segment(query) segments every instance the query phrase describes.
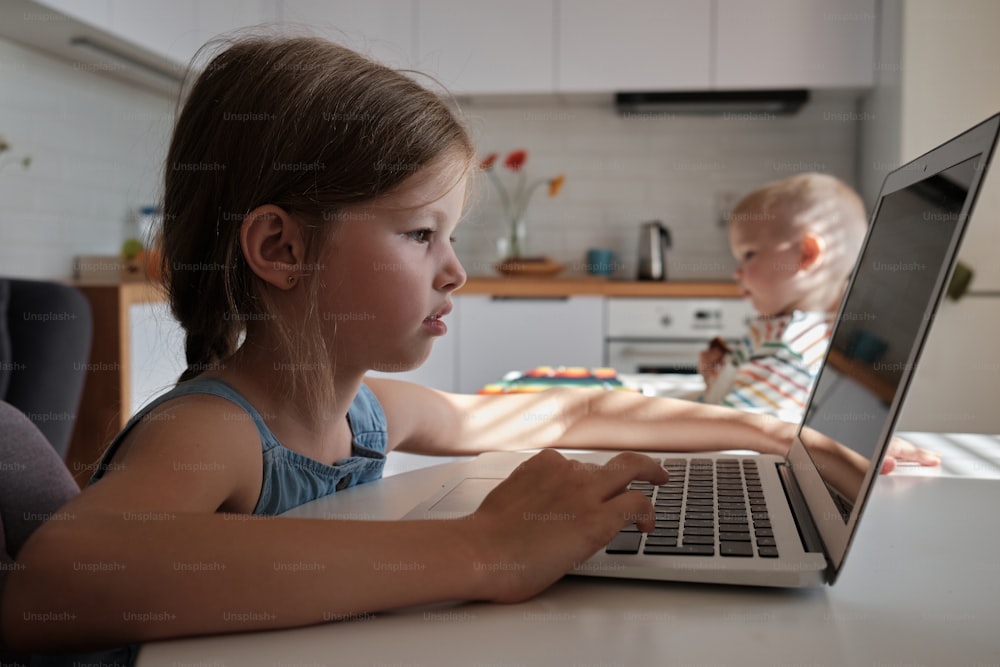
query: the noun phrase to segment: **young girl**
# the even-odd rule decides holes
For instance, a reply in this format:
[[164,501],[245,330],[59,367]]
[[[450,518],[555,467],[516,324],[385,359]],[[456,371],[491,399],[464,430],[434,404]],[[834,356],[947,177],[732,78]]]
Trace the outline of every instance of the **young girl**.
[[[641,494],[624,490],[632,479],[663,483],[668,475],[652,458],[629,452],[600,467],[578,465],[549,450],[534,457],[491,494],[474,515],[461,520],[407,522],[341,521],[271,518],[301,503],[380,477],[386,454],[393,449],[432,454],[469,454],[493,449],[626,447],[639,450],[711,450],[738,447],[785,453],[795,429],[780,421],[714,406],[613,392],[559,389],[537,395],[471,396],[449,394],[402,382],[365,378],[370,369],[413,368],[425,360],[466,277],[452,247],[475,154],[468,135],[445,103],[410,79],[336,45],[311,38],[249,38],[232,45],[204,67],[177,120],[166,163],[163,246],[172,311],[186,330],[187,367],[178,386],[143,410],[110,445],[94,482],[32,536],[8,585],[2,626],[9,641],[28,651],[84,650],[167,637],[306,625],[368,612],[446,600],[520,601],[537,594],[603,546],[628,522],[652,529],[652,508]],[[526,521],[528,513],[572,516],[563,522]],[[379,566],[404,561],[420,566],[398,570]],[[520,564],[519,568],[483,568],[497,562]],[[277,564],[310,563],[291,572]]]

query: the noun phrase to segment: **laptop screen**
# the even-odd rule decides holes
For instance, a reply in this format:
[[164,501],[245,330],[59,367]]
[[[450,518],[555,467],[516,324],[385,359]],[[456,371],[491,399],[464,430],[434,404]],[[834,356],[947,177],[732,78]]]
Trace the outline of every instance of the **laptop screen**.
[[883,433],[890,427],[891,410],[914,354],[923,319],[934,310],[927,310],[943,270],[949,270],[949,252],[958,233],[960,217],[977,173],[978,157],[973,157],[882,197],[868,239],[858,261],[854,283],[860,288],[849,290],[831,341],[828,356],[817,381],[802,424],[829,437],[854,451],[845,453],[853,459],[846,467],[819,459],[804,430],[800,435],[842,519],[847,522],[859,497],[872,460],[878,456]]

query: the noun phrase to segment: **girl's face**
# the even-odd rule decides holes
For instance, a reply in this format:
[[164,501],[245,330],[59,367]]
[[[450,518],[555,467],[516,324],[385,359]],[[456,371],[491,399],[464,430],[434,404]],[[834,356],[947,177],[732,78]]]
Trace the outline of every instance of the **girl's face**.
[[801,295],[799,272],[801,264],[801,249],[793,231],[780,224],[772,222],[763,223],[758,220],[739,220],[731,223],[729,233],[731,250],[738,263],[733,278],[741,285],[743,296],[750,299],[756,311],[762,315],[769,316],[785,315],[796,309]]
[[444,161],[418,171],[392,193],[374,201],[345,207],[336,214],[334,236],[316,275],[320,280],[319,312],[325,335],[333,350],[336,373],[374,370],[392,372],[414,369],[426,360],[434,339],[445,334],[448,328],[442,318],[452,309],[450,294],[464,284],[466,276],[451,243],[463,210],[467,180],[462,165]]

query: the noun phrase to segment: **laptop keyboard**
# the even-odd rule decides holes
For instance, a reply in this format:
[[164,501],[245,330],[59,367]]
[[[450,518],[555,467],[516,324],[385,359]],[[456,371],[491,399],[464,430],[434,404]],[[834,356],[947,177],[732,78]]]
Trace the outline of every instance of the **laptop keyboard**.
[[775,558],[779,555],[771,527],[756,462],[751,459],[695,459],[666,459],[663,464],[670,477],[667,483],[659,486],[642,482],[632,482],[628,488],[643,492],[652,502],[656,511],[655,529],[646,535],[633,524],[625,527],[606,547],[608,554],[684,555]]

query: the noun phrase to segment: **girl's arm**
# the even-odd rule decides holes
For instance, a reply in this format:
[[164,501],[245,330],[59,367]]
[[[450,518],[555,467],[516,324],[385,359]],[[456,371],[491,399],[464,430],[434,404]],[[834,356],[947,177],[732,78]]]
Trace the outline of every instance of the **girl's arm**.
[[[644,396],[636,393],[593,389],[553,388],[536,394],[476,395],[451,394],[404,382],[366,378],[366,382],[379,398],[390,421],[390,447],[425,454],[473,454],[485,451],[548,448],[689,452],[746,449],[768,454],[785,455],[793,442],[799,426],[767,415],[680,399]],[[867,463],[859,454],[814,431],[808,431],[813,455],[833,466],[835,462],[846,470],[864,469]],[[893,437],[882,473],[892,472],[896,461],[910,461],[925,466],[939,466],[940,456]]]
[[[640,493],[623,491],[632,478],[664,483],[667,474],[653,459],[627,454],[598,469],[569,461],[552,451],[533,458],[496,489],[471,518],[442,521],[344,521],[277,518],[215,512],[246,503],[247,490],[260,490],[260,445],[256,429],[245,419],[229,419],[208,401],[176,402],[140,425],[107,477],[84,491],[38,529],[21,550],[3,595],[2,634],[14,648],[30,652],[89,649],[161,638],[306,625],[422,603],[475,599],[514,601],[535,595],[608,542],[623,525],[634,522],[651,531],[653,507]],[[539,516],[566,517],[559,521],[531,520]]]
[[732,449],[749,449],[763,453],[786,454],[798,426],[768,416],[679,399],[650,397],[631,392],[592,389],[556,388],[532,394],[484,395],[451,394],[393,380],[366,378],[365,382],[377,395],[389,419],[390,446],[413,452],[432,454],[470,454],[493,450],[513,450],[554,447],[588,449],[623,449],[643,451],[712,451]]

